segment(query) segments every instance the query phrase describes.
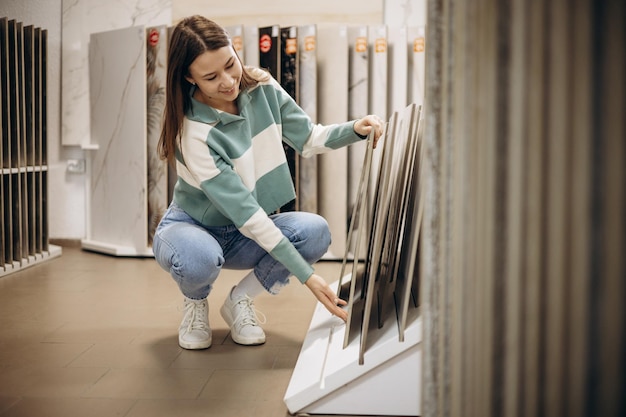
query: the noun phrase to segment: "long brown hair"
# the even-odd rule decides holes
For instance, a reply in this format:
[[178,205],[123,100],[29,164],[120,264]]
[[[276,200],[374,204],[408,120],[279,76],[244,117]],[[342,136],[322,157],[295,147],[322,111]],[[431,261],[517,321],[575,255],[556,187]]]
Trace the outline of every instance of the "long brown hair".
[[[184,117],[191,105],[191,99],[188,93],[192,85],[185,78],[189,73],[189,67],[198,56],[205,52],[219,49],[226,46],[232,46],[230,38],[225,29],[216,23],[200,15],[194,15],[183,19],[177,24],[172,32],[169,46],[166,88],[167,96],[161,133],[158,145],[158,152],[161,159],[166,159],[172,165],[175,160],[175,152],[182,128]],[[256,86],[258,82],[262,80],[254,76],[242,64],[242,76],[240,84],[240,91]],[[237,58],[241,61],[235,50]]]

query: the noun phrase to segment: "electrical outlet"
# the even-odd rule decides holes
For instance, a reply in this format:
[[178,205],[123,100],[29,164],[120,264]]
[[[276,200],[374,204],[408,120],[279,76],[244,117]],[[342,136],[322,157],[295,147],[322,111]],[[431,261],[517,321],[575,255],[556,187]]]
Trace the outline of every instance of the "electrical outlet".
[[86,169],[86,163],[85,159],[71,159],[67,160],[67,172],[72,173],[85,173]]

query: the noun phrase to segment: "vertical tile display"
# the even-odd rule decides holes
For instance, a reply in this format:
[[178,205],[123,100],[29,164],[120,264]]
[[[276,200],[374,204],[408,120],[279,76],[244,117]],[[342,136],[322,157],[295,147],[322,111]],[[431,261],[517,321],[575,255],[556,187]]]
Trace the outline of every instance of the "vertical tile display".
[[[384,120],[388,119],[387,115],[388,67],[388,54],[387,25],[373,25],[368,27],[368,35],[371,54],[370,59],[370,76],[369,113],[378,115]],[[380,152],[374,152],[373,166],[372,171],[374,178],[374,183],[378,172],[380,163]]]
[[19,202],[19,206],[21,221],[21,227],[19,231],[21,242],[21,256],[22,262],[28,259],[29,255],[28,211],[29,205],[27,187],[27,173],[26,130],[27,119],[26,114],[26,90],[25,45],[24,23],[18,21],[16,24],[17,54],[17,73],[18,105],[17,116],[19,132],[18,138],[19,144],[18,167],[19,171],[18,178],[18,184],[20,196]]
[[408,36],[407,38],[408,62],[407,66],[409,75],[408,80],[408,86],[407,90],[409,94],[409,101],[419,105],[423,104],[424,99],[425,77],[425,27],[407,27]]
[[407,48],[408,30],[406,26],[396,27],[389,26],[388,29],[388,67],[390,72],[388,75],[388,108],[387,113],[390,114],[394,111],[401,111],[410,103],[408,100],[408,52]]
[[[368,29],[366,25],[348,27],[349,59],[349,79],[348,120],[361,118],[368,114],[369,84],[369,62]],[[367,144],[364,140],[363,142],[352,144],[348,149],[348,186],[347,190],[348,204],[348,213],[352,213],[358,197],[357,193],[360,175],[364,160]],[[363,246],[353,256],[363,256]],[[368,239],[363,239],[361,243],[366,243]],[[365,207],[363,212],[359,212],[366,216]],[[351,236],[356,239],[356,233]],[[356,250],[356,246],[350,245]]]
[[[299,99],[299,104],[302,108],[311,118],[314,124],[317,122],[317,38],[315,25],[304,25],[298,27],[299,75],[300,92]],[[317,178],[317,156],[313,156],[308,158],[299,158],[299,211],[318,213],[317,192],[318,183]]]
[[46,112],[45,103],[47,31],[2,16],[0,20],[0,208],[0,275],[10,273],[61,253],[60,248],[51,248],[47,241],[47,212],[45,204],[45,175],[47,171],[45,154]]
[[8,20],[5,16],[0,19],[0,138],[1,142],[0,151],[0,168],[2,173],[2,177],[0,181],[0,221],[3,226],[0,232],[1,236],[0,263],[0,271],[4,271],[12,258],[11,251],[11,217],[10,190],[6,180],[10,174],[10,162],[9,158],[10,150],[9,130],[8,79]]
[[168,205],[168,169],[167,162],[160,159],[157,151],[158,143],[160,137],[162,116],[165,107],[166,93],[167,51],[168,41],[166,25],[146,28],[146,84],[147,106],[147,146],[148,212],[147,216],[148,228],[147,245],[151,246],[155,230]]
[[42,251],[51,253],[53,249],[58,253],[58,248],[52,248],[49,246],[49,236],[47,200],[48,193],[47,184],[47,166],[48,162],[47,157],[47,100],[46,96],[47,88],[47,75],[48,31],[42,28],[40,38],[40,51],[39,55],[40,59],[40,75],[39,96],[40,100],[38,108],[40,113],[39,119],[40,123],[39,145],[41,165],[42,168],[40,178],[40,202],[41,210],[40,223]]
[[243,29],[244,51],[244,55],[242,58],[246,66],[258,67],[260,66],[259,55],[259,27],[252,25],[244,25]]
[[[399,257],[417,258],[416,246],[402,254],[396,249],[403,236],[416,236],[420,229],[407,229],[406,219],[414,215],[406,203],[412,193],[410,175],[413,171],[418,141],[416,135],[416,106],[412,105],[399,112],[393,113],[380,146],[384,147],[381,161],[384,168],[373,186],[377,194],[372,216],[376,221],[368,225],[363,224],[364,216],[360,216],[362,225],[359,238],[363,237],[363,229],[370,227],[375,238],[368,242],[368,258],[363,269],[357,266],[360,262],[353,260],[348,301],[348,319],[346,325],[341,324],[318,302],[285,396],[285,402],[291,414],[356,415],[366,414],[420,416],[420,383],[422,323],[417,306],[408,306],[405,327],[400,329],[401,306],[394,301],[395,266]],[[359,182],[358,212],[368,202],[366,191],[371,175],[363,175]],[[367,147],[363,173],[368,174],[373,148],[371,140]],[[402,380],[403,393],[397,392],[394,381]],[[336,284],[339,293],[346,293],[340,281]],[[401,332],[407,334],[399,340]],[[389,384],[395,387],[388,391]]]
[[91,151],[89,200],[90,228],[87,239],[83,241],[83,247],[112,252],[116,254],[141,255],[152,253],[147,246],[147,197],[146,84],[146,32],[143,26],[91,34],[89,51],[91,136],[95,150]]
[[[34,155],[35,147],[35,113],[34,108],[35,102],[34,97],[35,93],[34,89],[35,63],[34,27],[31,24],[23,27],[24,85],[24,110],[25,120],[24,139],[23,141],[26,166],[35,166],[35,160]],[[36,221],[35,212],[36,201],[35,184],[35,175],[34,171],[28,171],[25,176],[24,190],[26,203],[25,222],[26,227],[23,231],[27,237],[27,248],[28,256],[34,256],[36,243],[35,228],[34,226]]]
[[238,55],[243,64],[246,65],[245,56],[246,50],[245,52],[244,29],[244,25],[233,25],[225,27],[231,38],[232,45],[234,49]]
[[369,45],[371,53],[370,58],[370,72],[369,83],[370,87],[369,104],[369,113],[378,115],[384,120],[388,119],[387,107],[388,75],[388,30],[386,25],[373,25],[368,27],[368,35]]
[[280,74],[281,85],[296,102],[299,102],[299,63],[298,40],[298,29],[295,25],[288,27],[282,27],[280,30],[281,41],[280,42],[280,63],[281,67]]
[[[298,33],[296,25],[289,27],[284,27],[280,29],[280,84],[291,97],[297,102],[299,102],[299,64],[298,41]],[[299,167],[299,158],[295,150],[283,142],[283,147],[287,160],[296,193],[296,199],[288,203],[281,207],[281,211],[293,211],[298,209],[299,203],[300,184]]]
[[[419,233],[419,224],[415,221],[413,229],[406,229],[406,218],[413,218],[413,212],[407,209],[411,195],[416,189],[411,187],[413,170],[417,153],[418,138],[417,133],[418,107],[412,103],[400,112],[394,112],[390,120],[383,146],[384,150],[381,160],[380,173],[375,184],[376,192],[375,204],[373,211],[369,244],[364,276],[366,287],[363,294],[364,300],[363,313],[360,325],[360,338],[359,363],[364,363],[364,354],[374,340],[367,340],[372,328],[381,328],[387,322],[394,321],[406,314],[394,300],[397,274],[402,262],[400,258],[403,237]],[[417,257],[416,246],[412,246],[413,252],[402,252],[407,261]],[[405,279],[410,290],[413,277]],[[405,285],[400,298],[404,297]],[[408,309],[408,303],[401,306]],[[399,328],[402,333],[405,328]]]
[[9,131],[10,143],[10,164],[11,172],[9,176],[11,195],[12,227],[10,239],[12,246],[13,259],[17,264],[21,263],[22,257],[22,238],[21,234],[23,218],[22,217],[21,203],[20,158],[20,131],[21,131],[19,110],[21,106],[18,70],[21,53],[18,53],[18,23],[14,20],[9,20],[8,25],[9,57],[8,61],[9,75],[9,119],[10,127]]
[[[318,25],[318,50],[323,52],[318,54],[318,112],[319,122],[323,124],[341,123],[348,120],[348,80],[349,68],[347,27],[343,25]],[[345,251],[348,225],[348,211],[346,194],[348,177],[347,167],[348,163],[348,152],[346,147],[318,156],[319,170],[318,205],[320,214],[327,219],[333,235],[333,240],[328,252],[325,256],[326,259],[341,259]]]
[[272,76],[280,83],[280,32],[280,28],[277,24],[272,26],[258,28],[259,43],[257,48],[259,51],[259,66],[269,71]]

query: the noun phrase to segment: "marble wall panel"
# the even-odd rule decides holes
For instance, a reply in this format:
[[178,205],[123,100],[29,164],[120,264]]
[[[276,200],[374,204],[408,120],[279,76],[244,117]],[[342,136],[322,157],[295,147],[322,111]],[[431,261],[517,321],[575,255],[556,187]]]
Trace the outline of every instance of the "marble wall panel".
[[147,244],[147,212],[146,69],[146,29],[142,26],[91,34],[89,52],[91,135],[94,148],[91,152],[89,205],[90,219],[87,241],[131,252],[135,250],[140,254],[145,251]]
[[140,25],[172,25],[171,8],[172,0],[132,0],[105,2],[98,0],[63,0],[62,21],[62,39],[61,100],[62,106],[61,119],[61,140],[63,145],[82,145],[91,143],[89,120],[89,64],[88,59],[90,34],[94,33]]
[[[314,124],[317,120],[317,32],[316,25],[303,25],[298,27],[299,71],[299,81],[300,87],[299,104],[303,109],[311,118]],[[317,175],[318,164],[316,155],[308,158],[299,158],[299,210],[316,213],[318,212],[317,191],[318,186]]]
[[383,0],[320,0],[303,2],[290,0],[277,0],[261,2],[257,0],[240,0],[235,4],[228,2],[219,2],[203,0],[176,0],[172,3],[173,11],[173,21],[177,21],[183,17],[197,13],[205,15],[222,25],[242,24],[255,24],[261,26],[276,24],[283,26],[292,25],[302,25],[314,23],[324,24],[329,23],[343,24],[374,23],[383,22]]

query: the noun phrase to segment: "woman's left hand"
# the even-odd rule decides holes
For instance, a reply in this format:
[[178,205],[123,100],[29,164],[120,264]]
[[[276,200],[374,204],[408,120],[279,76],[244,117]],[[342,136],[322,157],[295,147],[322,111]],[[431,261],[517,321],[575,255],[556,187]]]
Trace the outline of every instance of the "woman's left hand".
[[378,141],[382,135],[384,127],[384,123],[382,119],[375,115],[368,115],[354,122],[354,128],[355,132],[362,136],[368,136],[373,130],[373,147],[376,147]]

